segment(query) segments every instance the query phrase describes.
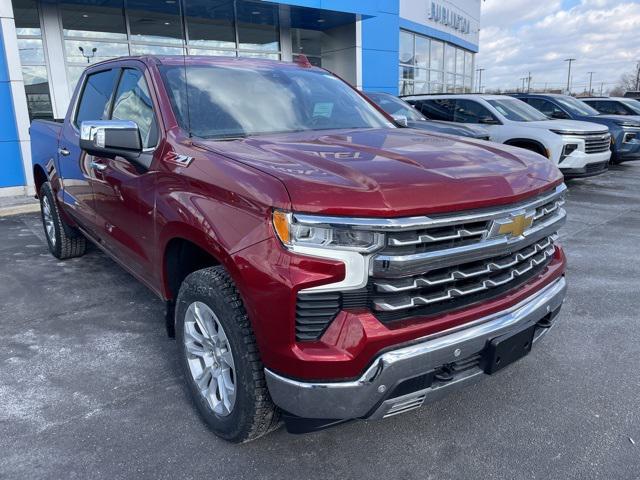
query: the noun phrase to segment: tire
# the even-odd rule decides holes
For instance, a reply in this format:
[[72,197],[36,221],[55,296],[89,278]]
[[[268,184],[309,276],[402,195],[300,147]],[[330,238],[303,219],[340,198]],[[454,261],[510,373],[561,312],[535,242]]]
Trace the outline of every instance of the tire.
[[82,256],[86,250],[86,240],[78,230],[65,223],[60,214],[59,208],[49,182],[46,182],[41,186],[39,194],[41,210],[41,214],[45,235],[50,252],[57,258],[62,260]]
[[278,428],[280,424],[278,411],[271,399],[266,384],[263,367],[249,320],[239,295],[228,273],[220,265],[191,273],[181,285],[176,304],[176,335],[181,363],[186,383],[196,407],[206,424],[216,435],[230,442],[239,443],[254,440]]

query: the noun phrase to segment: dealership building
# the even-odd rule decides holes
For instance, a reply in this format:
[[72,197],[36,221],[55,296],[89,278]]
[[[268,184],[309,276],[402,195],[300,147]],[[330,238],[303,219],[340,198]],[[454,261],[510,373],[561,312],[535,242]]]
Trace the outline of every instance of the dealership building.
[[399,94],[473,91],[475,74],[474,58],[478,48],[481,0],[286,0],[278,1],[214,0],[0,0],[0,196],[33,193],[28,124],[34,118],[63,118],[81,73],[88,64],[123,55],[216,55],[265,58],[292,61],[299,54],[305,54],[313,64],[329,69],[363,91],[383,91]]

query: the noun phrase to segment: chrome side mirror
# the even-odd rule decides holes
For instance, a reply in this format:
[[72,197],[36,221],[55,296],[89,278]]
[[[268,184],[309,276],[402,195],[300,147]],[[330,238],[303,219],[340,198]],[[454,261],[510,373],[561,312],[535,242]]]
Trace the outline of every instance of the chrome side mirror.
[[402,127],[408,127],[408,118],[404,115],[392,115],[392,117],[396,123],[397,124]]
[[116,156],[120,156],[126,159],[137,159],[142,151],[142,144],[138,126],[135,122],[131,121],[109,120],[105,121],[100,120],[98,121],[82,121],[80,127],[80,147],[91,155],[112,158]]

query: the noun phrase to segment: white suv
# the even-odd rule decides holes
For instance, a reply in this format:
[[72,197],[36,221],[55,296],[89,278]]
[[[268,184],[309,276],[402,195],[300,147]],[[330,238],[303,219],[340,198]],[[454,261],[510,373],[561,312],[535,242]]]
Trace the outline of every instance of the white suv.
[[444,95],[418,95],[403,97],[404,100],[413,105],[426,117],[434,120],[481,125],[488,130],[493,141],[532,150],[548,158],[558,165],[566,177],[575,177],[595,175],[607,170],[611,154],[610,145],[610,135],[607,127],[599,124],[569,120],[552,120],[524,102],[512,97],[500,95],[478,95],[470,94]]

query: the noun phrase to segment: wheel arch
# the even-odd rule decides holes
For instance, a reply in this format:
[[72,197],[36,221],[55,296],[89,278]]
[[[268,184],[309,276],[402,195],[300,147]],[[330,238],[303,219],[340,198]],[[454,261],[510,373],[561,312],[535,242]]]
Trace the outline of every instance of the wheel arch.
[[36,194],[39,198],[39,193],[41,188],[43,184],[49,180],[49,179],[43,167],[39,164],[35,164],[33,167],[33,175]]
[[547,158],[550,158],[550,153],[543,143],[537,140],[530,138],[512,138],[503,142],[506,145],[522,148],[533,151],[540,154]]

